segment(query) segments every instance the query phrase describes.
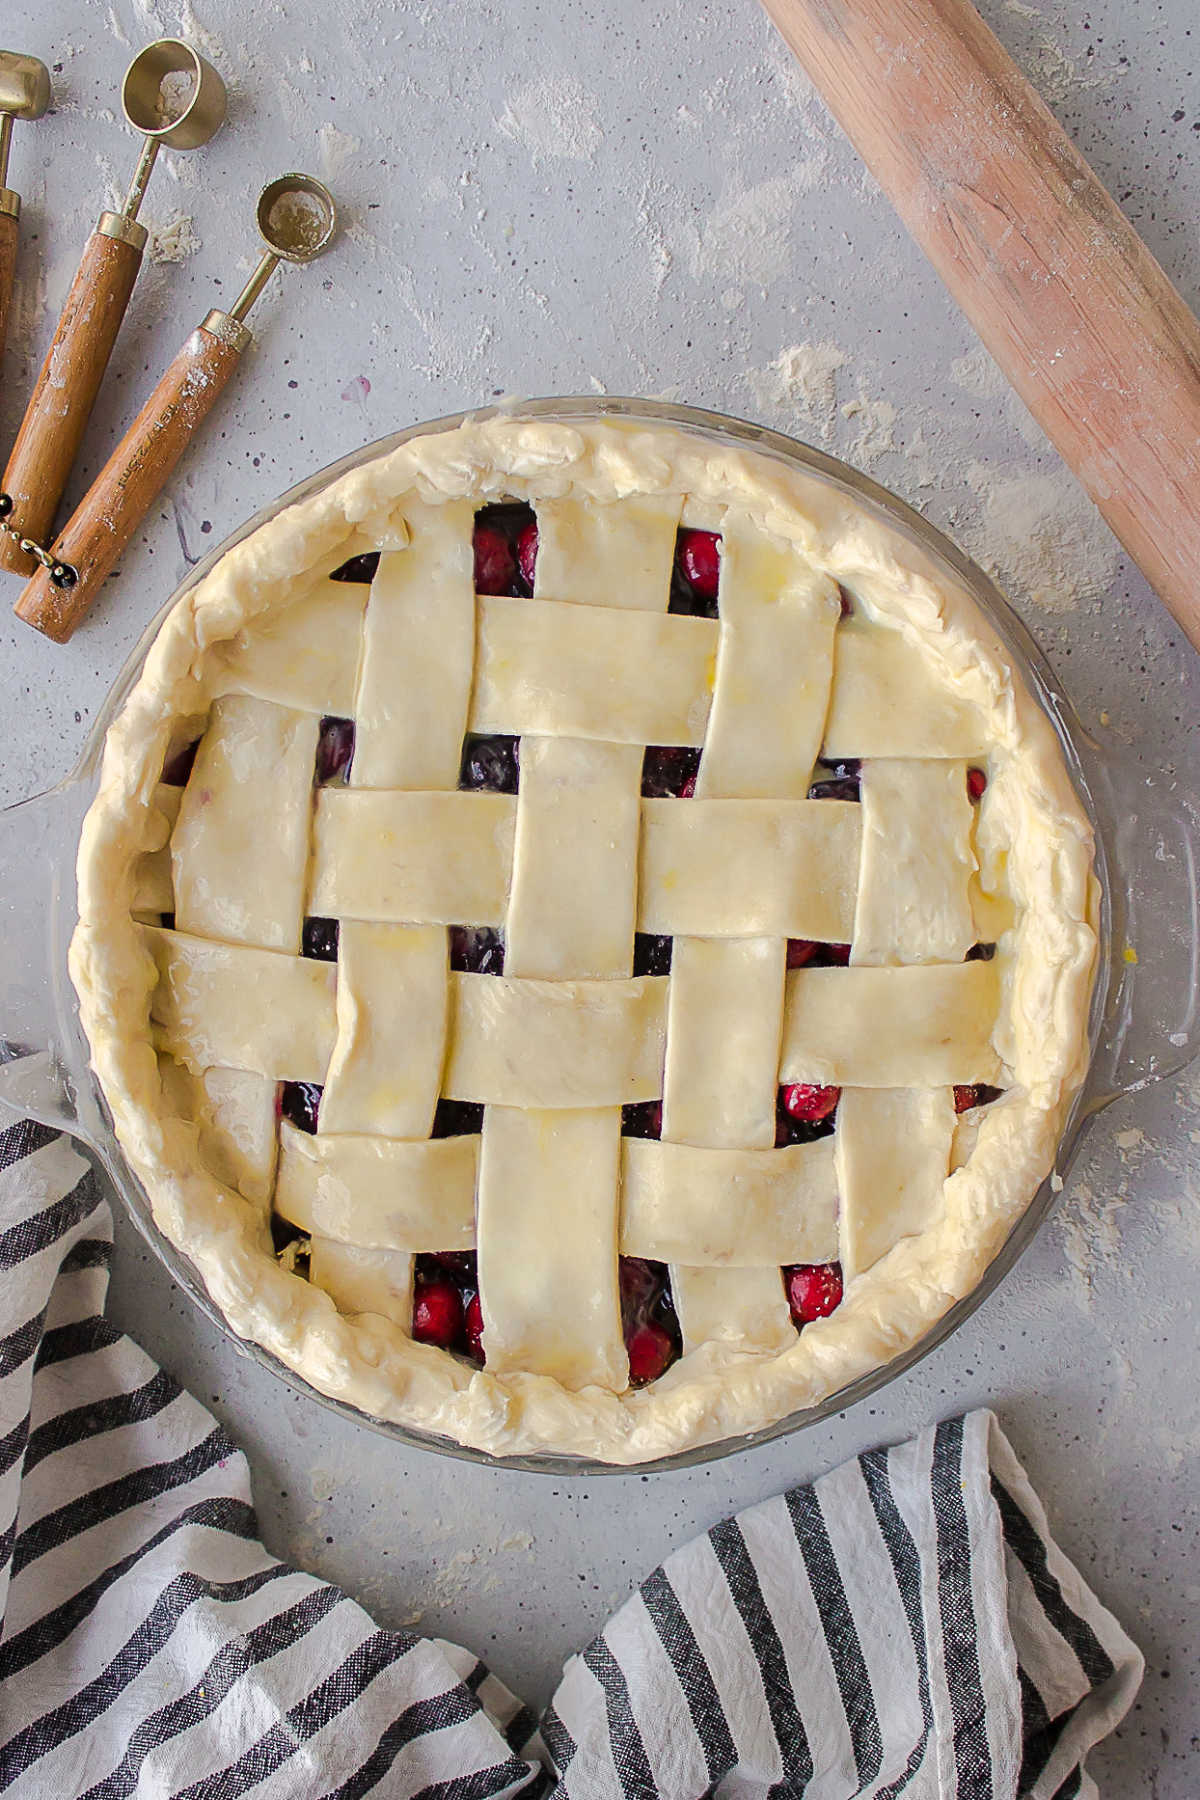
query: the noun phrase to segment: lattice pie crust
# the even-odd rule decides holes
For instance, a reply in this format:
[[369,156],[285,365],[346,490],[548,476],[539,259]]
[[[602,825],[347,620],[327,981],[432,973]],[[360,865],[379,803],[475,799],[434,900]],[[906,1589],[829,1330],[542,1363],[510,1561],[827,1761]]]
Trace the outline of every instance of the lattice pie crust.
[[[1085,1022],[1094,951],[1090,834],[1050,727],[972,602],[875,517],[781,463],[673,429],[501,418],[415,439],[278,516],[228,553],[168,615],[107,741],[99,790],[83,831],[72,969],[97,1076],[163,1232],[193,1260],[229,1321],[327,1394],[493,1453],[552,1451],[633,1463],[768,1425],[904,1351],[976,1283],[1046,1173],[1086,1056]],[[413,1255],[478,1248],[486,1368],[410,1337]],[[684,1353],[657,1382],[631,1389],[618,1300],[617,1253],[667,1263]],[[508,497],[534,506],[540,542],[532,597],[475,595],[471,547],[476,509]],[[680,521],[721,534],[718,618],[666,611]],[[775,1148],[776,1093],[790,1081],[841,1087],[833,1136]],[[520,737],[518,793],[457,791],[467,733]],[[840,1260],[847,1288],[836,1311],[796,1331],[779,1270]],[[645,745],[700,748],[694,797],[642,797]],[[447,964],[448,925],[502,929],[504,974],[459,973]],[[313,788],[320,720],[328,714],[356,721],[349,784]],[[861,804],[806,798],[818,758],[861,759]],[[322,1084],[319,1129],[309,1136],[276,1115],[280,1082]],[[309,1234],[308,1279],[275,1260],[271,1209]],[[481,1132],[430,1138],[438,1099],[483,1104]],[[789,939],[851,944],[850,967],[787,967]],[[669,975],[632,975],[635,931],[673,938]],[[299,955],[305,918],[341,921],[336,963]],[[622,1106],[662,1101],[661,1140],[622,1136]],[[346,557],[382,550],[371,586],[329,581]],[[187,788],[163,784],[164,762],[204,730]],[[956,1083],[1002,1087],[1002,1098],[955,1118]],[[988,774],[979,805],[966,792],[969,767]]]

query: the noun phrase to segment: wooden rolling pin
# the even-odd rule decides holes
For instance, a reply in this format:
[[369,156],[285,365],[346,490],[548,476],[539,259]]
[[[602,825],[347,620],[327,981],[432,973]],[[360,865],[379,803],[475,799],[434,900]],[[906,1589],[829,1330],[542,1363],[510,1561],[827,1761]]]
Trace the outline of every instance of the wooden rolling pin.
[[1200,649],[1200,326],[1137,234],[968,0],[762,0],[767,11],[1004,373],[1195,646]]

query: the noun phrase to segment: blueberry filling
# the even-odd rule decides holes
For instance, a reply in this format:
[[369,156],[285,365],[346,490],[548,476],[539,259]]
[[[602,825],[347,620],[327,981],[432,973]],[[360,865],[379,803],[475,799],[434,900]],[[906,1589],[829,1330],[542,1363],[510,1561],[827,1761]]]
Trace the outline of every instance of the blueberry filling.
[[443,1097],[438,1100],[431,1134],[434,1139],[466,1135],[478,1135],[482,1130],[484,1107],[482,1103],[464,1102]]
[[464,744],[458,784],[460,789],[516,794],[519,787],[519,738],[507,735],[467,736]]
[[302,955],[306,958],[331,962],[337,962],[339,939],[339,920],[310,916],[304,920],[302,931]]
[[337,782],[346,784],[355,746],[355,726],[353,720],[326,715],[321,721],[316,757],[315,778],[318,785],[326,785]]
[[689,747],[663,746],[650,746],[645,750],[641,791],[644,798],[670,798],[689,797],[694,788],[699,769],[700,751]]
[[995,943],[980,943],[973,945],[966,955],[965,961],[990,961],[994,959],[997,947]]
[[164,764],[161,780],[165,785],[182,787],[186,786],[194,765],[200,741],[198,738],[178,751]]
[[[270,1227],[273,1250],[277,1259],[282,1258],[289,1249],[305,1241],[306,1233],[273,1211],[270,1218]],[[297,1250],[292,1261],[293,1271],[307,1278],[309,1262],[308,1250]]]
[[322,1085],[304,1082],[286,1081],[282,1084],[278,1103],[281,1116],[306,1133],[315,1134],[317,1130],[320,1102],[323,1091]]
[[812,783],[808,790],[808,799],[833,799],[855,802],[860,800],[860,785],[861,779],[859,759],[845,759],[837,762],[819,758],[819,766],[830,772]]
[[449,966],[453,970],[484,975],[502,975],[504,967],[504,948],[502,935],[491,927],[474,927],[453,925],[449,927]]
[[636,933],[634,941],[633,976],[664,976],[670,973],[672,962],[672,938],[667,935]]
[[370,584],[374,579],[380,559],[380,551],[362,553],[349,559],[331,573],[330,580],[342,582]]
[[623,1136],[648,1140],[660,1140],[662,1131],[662,1101],[646,1101],[627,1104],[622,1107],[621,1132]]

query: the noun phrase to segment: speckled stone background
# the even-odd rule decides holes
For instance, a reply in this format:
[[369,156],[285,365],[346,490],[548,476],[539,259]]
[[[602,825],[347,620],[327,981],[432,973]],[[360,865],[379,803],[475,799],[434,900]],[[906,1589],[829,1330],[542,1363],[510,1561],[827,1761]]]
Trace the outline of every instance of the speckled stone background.
[[[872,470],[996,570],[1098,736],[1146,771],[1195,765],[1196,660],[996,374],[751,0],[641,8],[626,0],[449,4],[185,0],[7,0],[3,38],[55,65],[55,115],[17,133],[11,178],[26,202],[17,312],[0,395],[0,445],[9,443],[88,228],[132,169],[136,145],[119,118],[119,79],[134,46],[171,31],[193,38],[231,83],[229,126],[207,150],[163,159],[144,211],[155,238],[73,486],[77,495],[190,327],[237,290],[253,250],[253,193],[270,174],[310,166],[338,190],[346,229],[324,262],[278,279],[254,317],[257,346],[86,626],[65,650],[2,618],[4,729],[0,800],[34,793],[68,770],[126,651],[190,562],[291,482],[379,434],[508,392],[660,393],[778,423]],[[1054,1219],[1003,1286],[950,1342],[872,1401],[801,1437],[687,1473],[568,1481],[484,1470],[398,1449],[268,1380],[198,1317],[119,1217],[113,1315],[212,1406],[249,1451],[267,1542],[348,1588],[389,1624],[414,1623],[470,1644],[532,1702],[546,1699],[562,1660],[673,1544],[737,1507],[961,1406],[994,1404],[1047,1502],[1063,1542],[1144,1648],[1149,1670],[1136,1711],[1094,1763],[1105,1796],[1193,1800],[1200,1791],[1197,1327],[1199,1076],[1195,1071],[1112,1106],[1094,1125]],[[1200,22],[1192,0],[1108,0],[1082,9],[1063,0],[984,0],[983,9],[1193,305],[1200,295]]]

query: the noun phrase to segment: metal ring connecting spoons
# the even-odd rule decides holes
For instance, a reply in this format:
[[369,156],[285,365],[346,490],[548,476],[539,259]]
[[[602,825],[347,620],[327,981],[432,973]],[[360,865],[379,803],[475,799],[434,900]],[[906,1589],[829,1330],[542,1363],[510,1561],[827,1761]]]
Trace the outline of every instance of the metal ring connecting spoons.
[[[46,542],[140,269],[147,233],[137,216],[160,146],[186,151],[207,143],[225,121],[226,91],[221,76],[193,47],[178,39],[163,39],[136,54],[126,73],[121,94],[126,118],[145,141],[121,212],[103,211],[85,249],[0,486],[11,501],[14,520],[24,538]],[[0,568],[27,576],[35,565],[15,534],[0,539]]]
[[195,432],[228,382],[252,336],[244,320],[279,262],[308,263],[327,250],[337,227],[336,209],[329,191],[312,176],[291,173],[267,185],[258,201],[258,225],[267,248],[241,293],[229,309],[211,311],[182,347],[52,548],[45,566],[28,583],[15,607],[18,616],[57,641],[65,642],[72,634],[150,506],[162,490]]

